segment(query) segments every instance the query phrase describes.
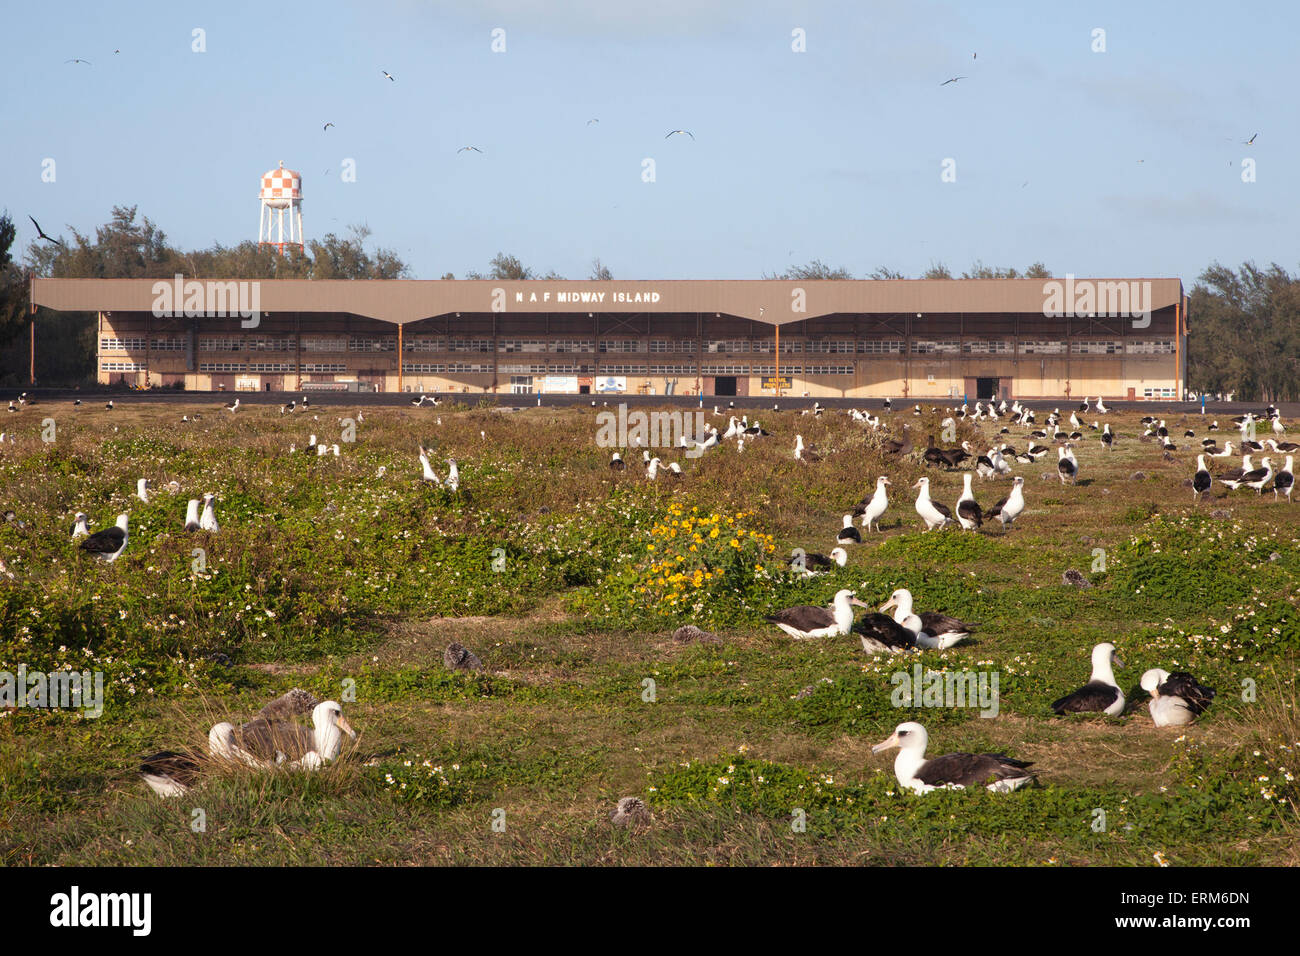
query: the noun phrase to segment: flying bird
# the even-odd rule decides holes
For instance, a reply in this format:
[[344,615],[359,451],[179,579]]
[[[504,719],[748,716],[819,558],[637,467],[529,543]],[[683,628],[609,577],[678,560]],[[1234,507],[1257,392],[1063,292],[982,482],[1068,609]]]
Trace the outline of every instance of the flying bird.
[[1248,145],[1253,145],[1258,133],[1252,135],[1252,137],[1248,140],[1243,142],[1243,144]]
[[65,63],[82,63],[88,65],[93,65],[91,62],[80,58],[74,58],[65,61]]
[[335,126],[335,124],[331,122],[327,122],[323,127],[323,131],[327,131],[331,127]]
[[61,241],[45,234],[37,221],[29,213],[29,219],[32,221],[38,232],[38,238],[50,241],[62,246],[64,245]]
[[964,76],[957,76],[949,79],[940,84],[942,86],[957,82],[962,79],[967,78],[963,75]]
[[683,129],[673,130],[666,134],[665,139],[666,139],[676,134],[682,134],[690,136],[694,140],[695,138],[691,132]]
[[588,120],[586,125],[590,125],[595,124],[600,122],[598,118],[593,118]]
[[482,153],[483,151],[477,147],[471,145],[469,146],[464,146],[457,150],[457,153],[465,151],[473,151]]
[[383,75],[391,81],[395,82],[395,78],[391,74],[386,71],[381,71]]

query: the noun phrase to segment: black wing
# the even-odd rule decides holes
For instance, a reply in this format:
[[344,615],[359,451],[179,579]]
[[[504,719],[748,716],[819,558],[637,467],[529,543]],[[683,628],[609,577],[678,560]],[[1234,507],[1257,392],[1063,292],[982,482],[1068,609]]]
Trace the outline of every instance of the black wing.
[[978,504],[972,500],[964,500],[958,504],[958,515],[972,521],[978,527],[982,524],[983,516],[982,512]]
[[916,773],[916,778],[926,784],[933,786],[952,784],[967,786],[985,785],[1000,780],[1033,776],[1024,769],[1033,762],[1018,761],[1001,754],[983,754],[953,753],[927,760]]
[[1098,712],[1103,711],[1117,700],[1119,691],[1116,687],[1100,682],[1090,682],[1078,690],[1052,703],[1051,709],[1058,714]]
[[1009,496],[1001,499],[987,512],[987,517],[992,518],[999,516],[1009,499]]
[[913,648],[915,644],[915,635],[909,630],[896,622],[893,618],[878,612],[872,612],[859,619],[853,627],[853,631],[877,642],[888,648]]
[[951,511],[944,505],[932,500],[931,503],[936,510],[945,517],[951,520],[952,516]]
[[275,761],[277,753],[284,753],[289,760],[299,759],[314,747],[314,734],[305,727],[288,720],[268,720],[259,716],[240,728],[237,737],[239,746],[244,750],[263,760]]
[[781,610],[765,618],[769,623],[784,624],[797,630],[806,632],[830,626],[834,623],[834,616],[827,608],[812,606],[798,606]]
[[201,771],[200,764],[191,755],[170,751],[161,751],[143,758],[138,772],[145,776],[165,777],[185,787],[191,787],[197,781]]
[[976,625],[969,624],[940,612],[927,612],[919,615],[922,622],[922,631],[934,638],[944,634],[973,633],[976,629]]
[[1170,674],[1157,689],[1161,696],[1176,696],[1186,701],[1193,714],[1198,716],[1205,711],[1216,694],[1215,690],[1200,684],[1189,672],[1176,672]]
[[90,535],[81,542],[79,547],[87,551],[98,554],[111,554],[119,550],[122,546],[125,534],[121,528],[115,526],[100,531]]

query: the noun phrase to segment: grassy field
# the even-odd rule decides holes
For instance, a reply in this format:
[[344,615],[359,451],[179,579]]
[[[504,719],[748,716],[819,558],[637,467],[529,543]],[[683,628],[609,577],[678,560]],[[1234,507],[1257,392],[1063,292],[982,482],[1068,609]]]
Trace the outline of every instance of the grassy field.
[[[1027,510],[1010,530],[922,532],[909,486],[928,473],[935,499],[954,506],[962,474],[880,456],[880,436],[842,414],[762,413],[771,437],[681,460],[685,477],[647,483],[638,464],[612,475],[592,410],[385,409],[297,412],[123,403],[118,409],[41,405],[7,417],[14,443],[0,446],[0,506],[16,514],[0,528],[0,671],[99,670],[106,676],[104,715],[24,708],[0,711],[0,862],[7,864],[1016,864],[1300,864],[1296,674],[1300,653],[1300,508],[1246,491],[1193,503],[1194,441],[1179,437],[1173,463],[1140,436],[1137,414],[1110,415],[1117,450],[1106,454],[1092,431],[1079,446],[1080,482],[1062,486],[1052,456],[1025,467]],[[242,721],[293,685],[341,701],[360,738],[322,772],[218,773],[180,800],[156,798],[135,773],[142,753],[202,745],[213,722]],[[825,603],[842,586],[877,607],[900,585],[912,590],[919,610],[941,610],[981,625],[969,643],[904,659],[867,658],[856,637],[795,643],[761,618],[793,603]],[[890,754],[870,753],[901,720],[925,723],[934,753],[996,749],[1036,763],[1042,786],[1007,795],[974,792],[900,793]],[[974,708],[894,707],[890,676],[919,662],[927,669],[997,673],[1000,714],[984,720]],[[884,474],[892,478],[891,508],[842,570],[808,581],[785,571],[792,548],[828,553],[845,514]],[[1137,678],[1150,666],[1189,670],[1220,693],[1209,712],[1191,728],[1153,728]],[[1087,680],[1092,645],[1114,641],[1130,706],[1123,718],[1054,718],[1047,705]],[[120,561],[104,566],[80,554],[67,535],[77,510],[102,529],[129,510],[132,540]],[[420,442],[461,467],[459,493],[425,485],[415,453]],[[220,534],[184,534],[185,499],[216,492]],[[626,795],[644,798],[654,819],[642,828],[614,828],[607,813]],[[442,652],[455,640],[481,656],[483,673],[451,673]],[[941,414],[894,414],[922,447]],[[671,632],[686,622],[717,632],[722,643],[676,644]],[[1010,480],[974,481],[985,509],[1008,492]],[[825,456],[815,464],[792,459],[796,431]],[[997,427],[962,424],[959,435],[986,449]],[[342,449],[339,457],[302,453],[310,432]],[[149,505],[132,497],[139,476],[155,487]],[[1168,423],[1175,436],[1205,423],[1193,416]],[[1080,570],[1092,587],[1063,584],[1066,569]],[[1023,450],[1024,428],[1005,438]]]

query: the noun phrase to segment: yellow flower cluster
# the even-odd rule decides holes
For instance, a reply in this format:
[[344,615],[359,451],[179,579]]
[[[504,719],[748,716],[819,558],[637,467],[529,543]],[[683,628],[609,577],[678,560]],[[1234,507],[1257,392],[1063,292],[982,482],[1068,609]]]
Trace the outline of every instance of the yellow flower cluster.
[[728,568],[741,559],[753,559],[755,571],[762,571],[761,558],[776,551],[773,536],[745,528],[743,523],[754,515],[750,510],[728,515],[717,513],[701,514],[697,506],[686,511],[680,504],[672,504],[665,519],[655,524],[650,531],[652,543],[647,547],[652,559],[643,569],[637,593],[666,604],[670,608],[683,606],[702,589],[722,578]]

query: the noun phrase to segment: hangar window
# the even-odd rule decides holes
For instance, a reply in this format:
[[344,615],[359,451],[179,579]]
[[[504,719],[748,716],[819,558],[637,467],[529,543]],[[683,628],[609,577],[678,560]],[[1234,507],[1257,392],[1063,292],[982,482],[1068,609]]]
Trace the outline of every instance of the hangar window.
[[866,354],[902,354],[904,342],[900,340],[862,340],[857,343],[858,347],[858,352]]
[[914,339],[912,343],[912,353],[917,354],[946,353],[958,353],[960,349],[960,340],[934,340]]
[[306,351],[331,352],[348,352],[348,337],[307,336],[302,338],[302,348]]
[[1012,342],[1008,340],[968,340],[962,344],[962,352],[970,354],[1009,354],[1013,352]]
[[246,371],[246,367],[244,363],[200,363],[199,368],[199,372],[242,372]]
[[444,339],[435,337],[413,337],[404,339],[403,346],[404,351],[440,352],[446,350],[446,344]]
[[1038,341],[1020,341],[1020,349],[1023,354],[1063,354],[1065,350],[1065,343],[1060,341],[1050,341],[1040,340]]
[[1139,340],[1127,342],[1127,352],[1131,354],[1171,354],[1175,352],[1174,342],[1170,340]]
[[141,337],[118,338],[102,337],[100,341],[100,351],[141,351],[145,349],[145,339]]
[[1122,341],[1104,340],[1094,341],[1076,341],[1072,343],[1072,352],[1076,354],[1117,354],[1123,352],[1123,345]]
[[638,340],[624,340],[602,339],[599,343],[599,352],[604,353],[637,353],[646,351],[644,343]]

